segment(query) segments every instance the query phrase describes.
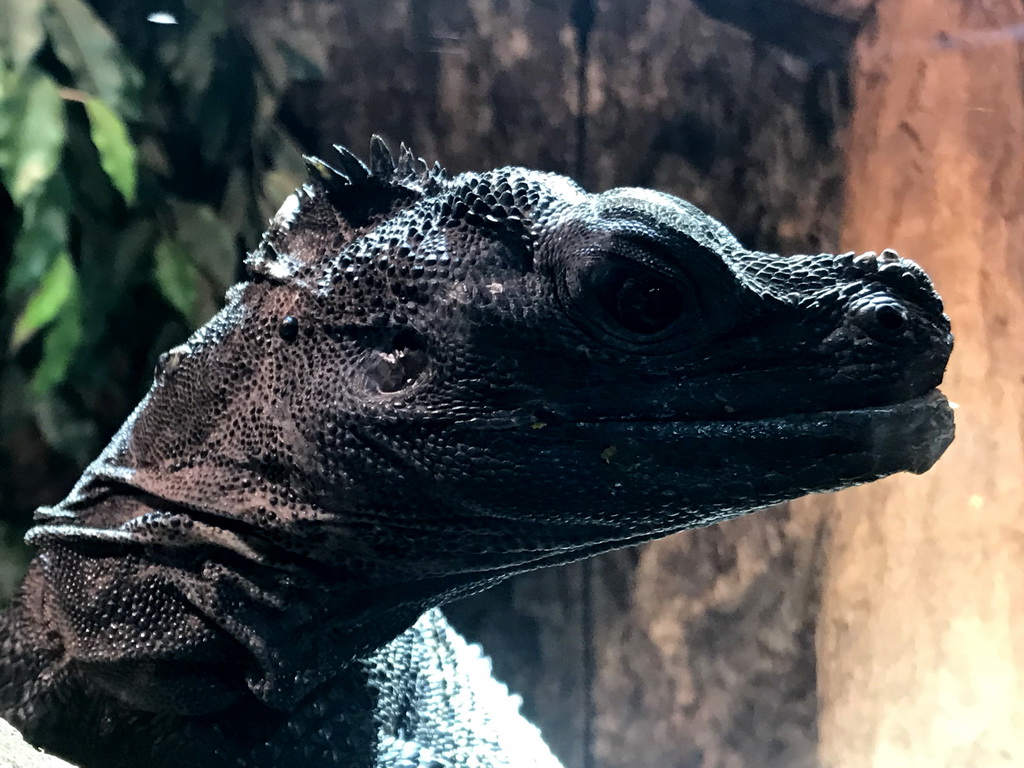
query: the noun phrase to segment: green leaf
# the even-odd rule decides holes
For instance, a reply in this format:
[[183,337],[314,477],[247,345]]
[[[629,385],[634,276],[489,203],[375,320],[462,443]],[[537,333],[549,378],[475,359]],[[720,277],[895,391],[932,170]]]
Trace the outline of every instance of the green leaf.
[[191,22],[185,29],[185,34],[173,42],[169,40],[160,50],[161,58],[170,77],[181,89],[187,112],[201,125],[203,115],[196,114],[196,107],[207,89],[217,67],[221,53],[218,46],[229,28],[227,5],[223,0],[186,0],[186,5],[191,13]]
[[87,98],[84,104],[89,119],[91,136],[100,158],[101,165],[115,187],[129,204],[134,201],[137,181],[136,150],[124,123],[106,104],[95,98]]
[[71,72],[78,88],[100,99],[116,113],[127,119],[138,117],[138,97],[142,79],[138,71],[128,60],[108,28],[83,0],[49,0],[49,13],[45,14],[44,20],[57,56]]
[[36,394],[30,406],[36,425],[47,444],[72,459],[82,467],[95,456],[97,445],[101,439],[97,425],[88,414],[84,414],[56,394]]
[[275,169],[263,174],[263,192],[261,200],[261,210],[265,215],[264,220],[271,218],[287,197],[295,191],[302,183],[301,177],[297,177],[292,173]]
[[137,147],[140,164],[155,174],[164,178],[170,178],[173,174],[174,170],[166,149],[163,144],[156,136],[143,136]]
[[197,292],[197,284],[200,278],[198,271],[189,257],[187,250],[179,242],[166,237],[158,243],[154,252],[155,266],[155,278],[160,291],[170,304],[176,308],[183,316],[191,320],[196,302]]
[[234,281],[238,258],[233,232],[219,219],[215,210],[208,206],[174,200],[172,204],[175,222],[175,237],[188,254],[214,292],[221,295]]
[[53,175],[40,192],[26,201],[21,210],[22,220],[13,245],[13,258],[8,268],[3,291],[3,299],[19,305],[26,292],[38,286],[46,271],[67,248],[68,210],[71,204],[66,180],[59,171]]
[[0,102],[0,173],[12,199],[20,205],[51,177],[57,167],[66,135],[64,105],[57,85],[50,77],[34,69],[28,69]]
[[251,143],[246,129],[252,124],[253,112],[251,80],[247,75],[234,70],[218,68],[204,92],[192,100],[194,107],[189,117],[195,121],[200,138],[200,150],[203,161],[212,165],[234,164],[250,149]]
[[0,0],[0,61],[10,66],[16,73],[21,71],[34,57],[45,39],[42,17],[45,0]]
[[13,352],[36,334],[39,330],[54,320],[61,311],[77,293],[76,278],[74,267],[67,253],[62,251],[43,277],[38,287],[27,303],[15,322],[9,346]]
[[270,168],[262,177],[262,193],[259,202],[264,219],[270,218],[278,208],[283,200],[304,182],[306,172],[301,150],[293,138],[277,126],[268,124],[260,133],[263,149],[270,159]]
[[245,168],[235,167],[230,170],[217,214],[219,219],[234,231],[244,236],[249,234],[250,222],[255,204],[254,196],[252,192],[251,174]]
[[329,68],[329,37],[312,28],[301,28],[283,17],[278,19],[268,17],[246,29],[247,38],[257,54],[259,62],[270,83],[276,91],[284,91],[291,82],[306,81],[322,78]]
[[32,378],[32,388],[36,395],[45,395],[65,380],[68,369],[82,339],[83,329],[79,297],[76,283],[72,282],[69,294],[56,321],[48,330],[44,339],[42,357]]
[[[149,280],[146,274],[152,264],[154,247],[157,237],[156,221],[148,217],[133,221],[118,233],[112,256],[108,261],[107,273],[105,277],[107,288],[120,294],[131,290],[134,283],[141,279]],[[119,303],[115,297],[110,303]]]

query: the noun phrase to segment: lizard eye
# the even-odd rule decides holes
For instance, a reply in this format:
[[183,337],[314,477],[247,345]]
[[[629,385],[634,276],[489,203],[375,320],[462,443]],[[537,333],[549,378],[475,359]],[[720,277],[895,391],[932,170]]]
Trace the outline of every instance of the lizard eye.
[[683,316],[690,313],[696,305],[691,290],[684,281],[673,279],[637,264],[626,263],[614,258],[606,258],[591,263],[582,273],[580,283],[584,305],[590,305],[610,331],[625,331],[632,336],[656,337],[677,323]]
[[639,334],[654,334],[664,330],[681,316],[684,305],[683,296],[679,287],[656,275],[624,267],[605,267],[595,275],[595,291],[600,305],[612,318],[628,331]]

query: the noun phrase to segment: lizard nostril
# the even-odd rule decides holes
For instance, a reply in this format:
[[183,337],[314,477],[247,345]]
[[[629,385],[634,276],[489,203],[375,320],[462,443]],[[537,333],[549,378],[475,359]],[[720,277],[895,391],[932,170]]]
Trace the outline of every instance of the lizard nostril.
[[875,310],[875,319],[881,327],[890,332],[897,332],[902,328],[907,319],[905,313],[899,309],[891,305],[882,305]]
[[906,308],[890,297],[874,295],[861,298],[851,308],[851,320],[871,337],[881,342],[893,342],[903,337],[908,332],[910,324]]

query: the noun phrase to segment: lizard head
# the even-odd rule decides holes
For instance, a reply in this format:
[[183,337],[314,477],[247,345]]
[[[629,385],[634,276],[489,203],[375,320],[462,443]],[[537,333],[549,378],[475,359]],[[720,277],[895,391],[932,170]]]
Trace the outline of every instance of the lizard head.
[[286,201],[248,263],[252,280],[232,289],[226,310],[161,361],[152,391],[96,466],[93,475],[119,477],[140,491],[257,531],[311,532],[316,561],[361,555],[406,569],[417,556],[423,572],[515,570],[706,523],[813,492],[830,491],[903,471],[921,472],[931,466],[952,439],[951,410],[937,391],[952,344],[948,319],[924,271],[894,253],[788,256],[747,251],[719,222],[681,199],[640,188],[588,194],[566,177],[516,168],[449,176],[402,151],[397,161],[375,137],[370,168],[341,148],[338,169],[310,158],[310,182]]
[[[237,322],[233,343],[209,355],[221,365],[247,361],[246,392],[223,401],[226,412],[238,411],[239,397],[254,416],[236,429],[262,438],[240,453],[251,466],[254,454],[284,456],[285,492],[347,524],[366,526],[357,539],[378,554],[382,546],[407,568],[410,553],[422,554],[421,572],[517,570],[716,520],[812,492],[835,490],[901,471],[921,472],[931,466],[952,439],[952,418],[945,400],[936,392],[953,342],[941,302],[921,268],[893,253],[789,256],[747,251],[719,222],[679,198],[638,188],[589,195],[567,178],[514,167],[450,178],[403,153],[398,162],[375,140],[371,170],[342,150],[340,171],[311,160],[311,182],[286,203],[249,264],[255,279],[238,302],[248,319]],[[207,378],[213,365],[198,359],[195,376]]]
[[[829,491],[934,464],[953,437],[952,413],[937,391],[953,341],[939,299],[921,268],[893,254],[786,256],[747,251],[720,223],[683,200],[639,188],[587,194],[566,177],[513,168],[449,177],[403,150],[397,159],[375,138],[370,168],[342,149],[337,169],[311,158],[309,183],[288,199],[248,263],[252,280],[232,289],[226,308],[188,342],[163,358],[150,394],[68,500],[41,516],[38,543],[105,531],[111,540],[197,552],[204,582],[235,583],[208,570],[208,562],[241,558],[322,592],[343,591],[354,616],[386,603],[425,605],[516,571],[559,562],[717,520],[813,492]],[[147,513],[103,501],[114,491],[143,502]],[[231,588],[239,604],[271,589],[261,582],[260,590]],[[350,599],[362,589],[362,609]]]

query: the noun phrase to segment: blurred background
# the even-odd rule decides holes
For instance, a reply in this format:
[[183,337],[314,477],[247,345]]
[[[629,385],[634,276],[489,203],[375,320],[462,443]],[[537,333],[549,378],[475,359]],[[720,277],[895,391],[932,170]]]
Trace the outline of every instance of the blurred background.
[[485,648],[567,768],[810,768],[814,766],[1024,766],[1024,438],[1024,5],[1018,0],[143,0],[0,0],[0,602],[10,599],[30,554],[19,544],[35,507],[60,500],[149,386],[155,358],[212,315],[274,210],[303,179],[301,153],[330,155],[335,142],[364,155],[373,132],[455,172],[514,164],[570,174],[589,190],[647,185],[683,196],[722,220],[750,248],[786,252],[896,249],[931,272],[952,316],[957,345],[944,391],[959,404],[957,442],[931,473],[815,499],[561,568],[528,574],[448,607],[453,623]]

